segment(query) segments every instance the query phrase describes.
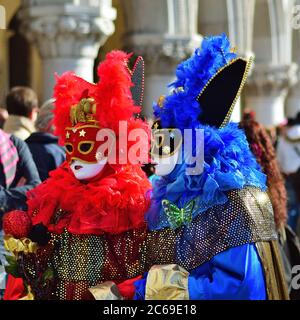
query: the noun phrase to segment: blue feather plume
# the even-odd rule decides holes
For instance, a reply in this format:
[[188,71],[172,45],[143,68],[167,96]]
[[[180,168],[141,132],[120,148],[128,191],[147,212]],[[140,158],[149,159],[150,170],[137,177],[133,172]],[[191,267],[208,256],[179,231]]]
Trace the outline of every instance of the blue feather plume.
[[201,113],[201,109],[196,99],[197,97],[208,81],[218,70],[228,64],[232,59],[236,58],[236,54],[231,51],[230,43],[225,33],[217,36],[211,36],[203,39],[201,48],[197,48],[192,56],[188,59],[179,64],[176,70],[176,80],[168,86],[172,89],[172,94],[168,95],[165,100],[162,108],[157,104],[153,104],[155,118],[160,118],[163,127],[174,127],[182,130],[188,128],[195,128],[199,123],[198,118]]

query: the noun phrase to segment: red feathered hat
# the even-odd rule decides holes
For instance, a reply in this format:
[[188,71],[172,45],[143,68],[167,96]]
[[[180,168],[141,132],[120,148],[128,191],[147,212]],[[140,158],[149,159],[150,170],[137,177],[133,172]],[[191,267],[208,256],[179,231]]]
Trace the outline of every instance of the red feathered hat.
[[[119,128],[120,121],[126,121],[128,130],[139,128],[144,129],[149,137],[149,132],[147,127],[143,121],[136,119],[135,114],[139,113],[143,94],[144,74],[144,63],[141,57],[138,58],[132,71],[128,68],[128,60],[130,56],[124,52],[120,51],[112,51],[98,67],[99,83],[90,83],[79,77],[72,72],[67,72],[60,76],[56,76],[56,84],[54,88],[55,107],[54,112],[54,124],[56,129],[56,133],[60,138],[60,142],[66,146],[67,152],[67,160],[79,159],[91,163],[98,161],[97,150],[102,142],[96,141],[97,132],[101,129],[109,129],[113,131],[117,139],[120,135]],[[129,142],[127,148],[131,147]]]

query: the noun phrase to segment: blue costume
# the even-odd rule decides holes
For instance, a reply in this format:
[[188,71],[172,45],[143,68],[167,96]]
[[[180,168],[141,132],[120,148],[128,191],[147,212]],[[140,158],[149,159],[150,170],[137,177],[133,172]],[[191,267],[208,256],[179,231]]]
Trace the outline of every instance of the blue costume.
[[[159,157],[174,155],[174,150],[178,150],[183,161],[175,166],[172,172],[162,176],[152,176],[151,181],[153,186],[152,203],[146,217],[150,233],[157,234],[165,233],[165,243],[160,245],[157,240],[155,250],[163,252],[164,258],[154,252],[150,253],[156,265],[143,275],[143,279],[135,282],[137,299],[255,299],[259,300],[287,298],[279,259],[271,261],[277,251],[276,237],[272,209],[266,190],[266,179],[250,150],[243,131],[236,124],[228,122],[236,101],[246,80],[251,61],[239,58],[232,51],[227,37],[223,34],[219,36],[205,38],[192,57],[178,65],[176,72],[176,80],[170,86],[172,90],[168,96],[162,97],[154,107],[155,118],[153,135],[163,137],[166,131],[179,130],[183,135],[184,129],[191,129],[194,138],[197,130],[203,130],[203,145],[192,144],[192,156],[201,158],[201,146],[203,155],[203,172],[193,175],[188,175],[186,169],[192,166],[186,161],[189,155],[183,152],[185,141],[171,143],[171,147],[164,147],[164,140],[152,148],[152,155]],[[171,250],[173,258],[169,261],[177,265],[166,265],[167,255]],[[270,263],[274,265],[272,270],[280,270],[274,276],[269,274]],[[174,250],[168,248],[168,241],[176,244]],[[179,143],[182,148],[176,149]]]

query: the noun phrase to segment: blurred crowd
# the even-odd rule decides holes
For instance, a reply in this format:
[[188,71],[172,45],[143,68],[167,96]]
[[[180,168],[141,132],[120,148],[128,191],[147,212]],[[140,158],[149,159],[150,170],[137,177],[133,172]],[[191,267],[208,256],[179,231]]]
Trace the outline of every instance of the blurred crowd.
[[[3,245],[1,245],[1,218],[6,212],[16,209],[26,210],[26,192],[48,178],[50,172],[59,166],[65,159],[65,151],[58,143],[58,138],[53,134],[54,128],[52,123],[53,117],[53,100],[49,100],[40,105],[35,92],[31,88],[19,86],[12,88],[6,97],[5,107],[0,108],[0,268],[4,268],[5,261]],[[287,119],[286,123],[274,128],[265,128],[256,121],[254,112],[245,109],[240,126],[245,132],[252,151],[267,176],[268,190],[274,210],[274,215],[286,273],[287,282],[291,280],[292,266],[300,264],[300,256],[298,236],[300,235],[300,113],[293,119]],[[149,176],[153,172],[151,166],[146,166],[145,170]],[[5,279],[0,279],[0,291],[4,289]]]
[[52,123],[53,115],[52,110],[54,106],[52,100],[46,101],[40,108],[36,93],[30,88],[18,86],[11,89],[6,98],[6,103],[5,108],[0,109],[0,297],[5,287],[6,279],[1,279],[1,275],[5,277],[4,268],[5,262],[2,229],[2,218],[5,213],[15,209],[26,210],[26,192],[31,189],[43,181],[48,178],[50,172],[59,166],[65,159],[65,151],[62,147],[58,145],[58,138],[53,135],[54,128]]
[[286,123],[274,128],[265,128],[255,120],[255,112],[245,109],[240,126],[244,131],[251,149],[267,178],[268,193],[273,207],[275,223],[277,229],[279,246],[281,253],[285,273],[285,277],[290,291],[290,298],[300,300],[300,295],[299,290],[295,290],[291,285],[291,280],[293,276],[293,267],[300,264],[300,244],[299,240],[300,230],[300,131],[300,113],[293,119],[287,119]]

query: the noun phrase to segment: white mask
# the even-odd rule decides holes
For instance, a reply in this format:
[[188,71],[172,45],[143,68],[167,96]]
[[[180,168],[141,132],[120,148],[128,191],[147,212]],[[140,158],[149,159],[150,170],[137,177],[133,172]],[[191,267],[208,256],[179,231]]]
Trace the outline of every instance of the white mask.
[[76,179],[81,180],[87,180],[93,178],[99,174],[103,169],[107,163],[107,158],[102,158],[99,162],[94,164],[92,163],[88,163],[77,160],[72,161],[70,167]]
[[165,176],[171,173],[174,169],[178,161],[179,156],[179,152],[177,150],[174,154],[168,157],[159,157],[153,156],[152,159],[155,164],[155,174],[159,176]]

